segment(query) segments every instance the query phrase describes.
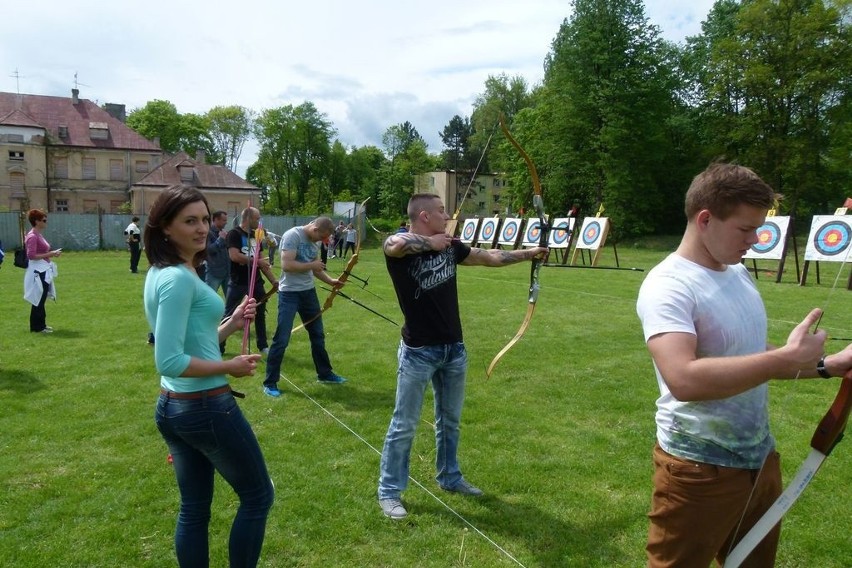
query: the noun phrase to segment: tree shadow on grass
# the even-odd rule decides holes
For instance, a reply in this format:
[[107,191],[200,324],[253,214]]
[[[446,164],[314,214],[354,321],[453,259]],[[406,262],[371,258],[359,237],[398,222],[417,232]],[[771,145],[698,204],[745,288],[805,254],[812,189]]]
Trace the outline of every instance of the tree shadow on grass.
[[0,391],[5,391],[17,394],[31,394],[45,388],[43,383],[31,372],[19,369],[0,369]]

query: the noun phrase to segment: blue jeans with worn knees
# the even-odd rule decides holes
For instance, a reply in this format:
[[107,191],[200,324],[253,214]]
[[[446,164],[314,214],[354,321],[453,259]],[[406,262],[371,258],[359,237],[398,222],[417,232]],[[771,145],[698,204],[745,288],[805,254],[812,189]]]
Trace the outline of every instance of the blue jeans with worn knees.
[[[301,321],[307,321],[321,312],[315,289],[301,291],[279,291],[277,327],[267,356],[264,386],[276,388],[280,377],[280,370],[290,338],[296,314],[299,314]],[[318,377],[327,378],[331,376],[332,370],[330,359],[325,346],[325,338],[322,317],[319,317],[305,327],[310,340],[312,357]]]
[[156,406],[155,422],[170,451],[181,497],[180,509],[175,532],[175,548],[180,567],[205,568],[209,565],[208,540],[208,527],[214,491],[214,472],[218,471],[239,497],[240,503],[231,528],[229,543],[229,567],[255,567],[259,559],[264,538],[267,515],[274,499],[274,491],[261,450],[254,434],[231,393],[227,392],[216,396],[190,400],[171,398],[161,393]]
[[460,433],[461,412],[463,407],[467,364],[468,359],[464,344],[459,343],[411,348],[401,341],[398,351],[399,362],[395,408],[385,439],[381,458],[378,499],[398,498],[408,485],[410,456],[414,435],[420,419],[426,386],[431,382],[434,396],[436,451],[436,479],[441,487],[452,487],[462,480],[457,458]]

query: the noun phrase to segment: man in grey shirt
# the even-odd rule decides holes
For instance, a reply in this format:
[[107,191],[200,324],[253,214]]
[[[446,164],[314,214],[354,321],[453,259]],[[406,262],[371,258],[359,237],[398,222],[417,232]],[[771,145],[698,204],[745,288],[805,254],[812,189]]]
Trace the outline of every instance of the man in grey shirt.
[[326,272],[325,265],[320,258],[320,242],[329,237],[335,229],[333,223],[328,217],[320,217],[306,225],[290,229],[282,235],[280,243],[282,273],[279,283],[278,317],[277,328],[267,355],[266,372],[263,388],[266,395],[277,398],[282,395],[277,385],[280,378],[280,370],[290,338],[295,315],[298,313],[310,338],[312,356],[319,382],[327,384],[341,384],[347,380],[334,373],[326,350],[321,308],[317,296],[314,281],[315,277],[333,288],[339,287],[341,283]]

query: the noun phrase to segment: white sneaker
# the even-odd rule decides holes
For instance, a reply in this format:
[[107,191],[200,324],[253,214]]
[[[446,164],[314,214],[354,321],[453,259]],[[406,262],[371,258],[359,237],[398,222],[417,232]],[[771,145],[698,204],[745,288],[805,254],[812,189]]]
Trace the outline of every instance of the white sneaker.
[[408,514],[400,499],[390,498],[388,499],[379,499],[380,506],[385,516],[395,520],[400,520],[405,518]]

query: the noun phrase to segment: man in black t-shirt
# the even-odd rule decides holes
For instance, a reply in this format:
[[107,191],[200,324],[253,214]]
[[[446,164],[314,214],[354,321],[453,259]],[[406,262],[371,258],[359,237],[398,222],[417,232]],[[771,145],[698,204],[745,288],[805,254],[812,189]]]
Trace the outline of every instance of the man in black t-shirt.
[[[229,231],[227,237],[228,254],[231,262],[225,310],[225,316],[229,316],[249,292],[250,274],[256,250],[255,231],[259,227],[260,211],[252,206],[241,211],[240,225]],[[257,264],[258,271],[254,291],[254,298],[259,301],[265,294],[261,273],[265,276],[274,287],[278,284],[270,265],[263,255],[263,241],[261,246]],[[268,341],[265,323],[266,311],[266,304],[258,304],[255,321],[257,349],[264,354],[268,351]],[[224,352],[224,342],[219,347]]]
[[461,411],[463,406],[467,360],[459,314],[456,271],[458,265],[505,266],[546,254],[547,248],[533,248],[510,251],[471,248],[446,234],[447,214],[439,196],[432,194],[416,194],[409,200],[408,213],[411,224],[411,232],[392,234],[383,244],[386,262],[405,321],[398,353],[399,360],[396,403],[382,451],[378,497],[383,513],[392,519],[403,519],[408,515],[399,497],[407,487],[411,446],[420,417],[426,386],[432,384],[435,402],[437,482],[443,490],[479,497],[483,492],[464,479],[457,460]]

